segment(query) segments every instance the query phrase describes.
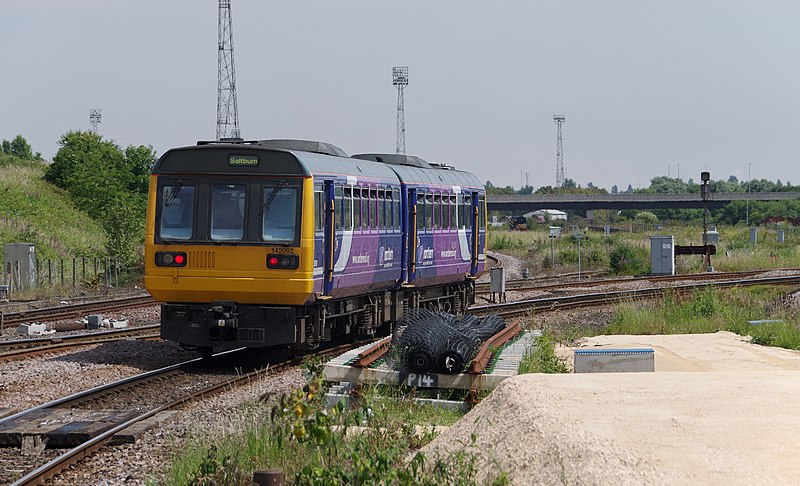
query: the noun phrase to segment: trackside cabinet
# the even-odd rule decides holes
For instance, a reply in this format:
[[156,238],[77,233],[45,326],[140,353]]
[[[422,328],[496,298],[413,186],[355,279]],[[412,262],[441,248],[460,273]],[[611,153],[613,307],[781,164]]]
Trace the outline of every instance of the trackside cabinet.
[[675,257],[674,236],[651,236],[651,273],[654,275],[675,275]]

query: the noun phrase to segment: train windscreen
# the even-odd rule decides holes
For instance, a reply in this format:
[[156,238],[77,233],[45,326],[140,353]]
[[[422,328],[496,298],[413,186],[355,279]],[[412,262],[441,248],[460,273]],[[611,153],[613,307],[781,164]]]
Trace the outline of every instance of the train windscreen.
[[195,195],[195,187],[191,185],[184,185],[179,182],[177,184],[162,187],[162,208],[159,229],[160,237],[167,240],[188,240],[192,238],[193,234],[194,205]]
[[262,229],[262,240],[267,243],[286,244],[293,242],[296,234],[297,224],[298,188],[277,185],[264,187],[262,196],[263,206]]
[[211,239],[215,241],[224,241],[241,240],[244,235],[244,212],[246,197],[246,186],[242,184],[213,184],[212,189],[211,234]]

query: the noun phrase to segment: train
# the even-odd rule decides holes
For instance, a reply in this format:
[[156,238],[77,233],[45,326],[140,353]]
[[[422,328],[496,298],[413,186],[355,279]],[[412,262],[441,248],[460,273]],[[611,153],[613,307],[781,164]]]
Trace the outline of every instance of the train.
[[260,348],[283,345],[294,351],[312,350],[326,343],[390,333],[394,322],[410,308],[423,308],[460,314],[475,300],[475,280],[486,270],[486,194],[476,175],[409,155],[365,153],[350,156],[333,144],[302,140],[223,140],[170,149],[157,160],[151,172],[146,219],[145,258],[145,288],[161,306],[161,337],[209,357],[213,352],[243,347]]

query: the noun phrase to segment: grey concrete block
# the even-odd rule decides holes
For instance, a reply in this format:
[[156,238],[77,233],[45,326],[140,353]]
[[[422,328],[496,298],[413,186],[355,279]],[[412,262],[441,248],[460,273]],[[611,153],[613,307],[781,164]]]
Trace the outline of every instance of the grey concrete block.
[[118,329],[127,328],[129,325],[129,321],[127,320],[122,321],[110,320],[110,324],[112,329]]
[[45,324],[41,324],[33,323],[29,324],[25,323],[18,326],[17,331],[19,334],[26,335],[40,335],[49,333]]

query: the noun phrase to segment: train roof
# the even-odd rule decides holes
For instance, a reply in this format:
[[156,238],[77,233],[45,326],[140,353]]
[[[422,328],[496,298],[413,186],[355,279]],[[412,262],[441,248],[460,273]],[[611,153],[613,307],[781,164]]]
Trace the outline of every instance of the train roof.
[[347,177],[393,180],[415,185],[431,185],[482,188],[482,183],[471,173],[457,170],[442,164],[430,164],[419,157],[400,154],[358,154],[350,157],[340,148],[330,143],[302,140],[250,140],[228,139],[220,141],[199,141],[197,145],[172,149],[166,151],[153,167],[152,174],[180,174],[287,175],[308,176],[326,174]]
[[483,185],[477,177],[471,173],[450,168],[446,169],[441,167],[427,169],[423,168],[407,166],[392,166],[394,170],[403,183],[423,186],[427,185],[450,186],[454,186],[476,188],[483,188]]
[[345,177],[350,176],[398,181],[398,177],[387,164],[363,159],[352,159],[343,151],[334,145],[322,142],[298,140],[259,140],[255,141],[223,140],[224,141],[200,142],[196,145],[171,149],[164,153],[153,167],[152,174],[193,174],[250,175],[292,175],[308,177],[317,174],[329,174]]

